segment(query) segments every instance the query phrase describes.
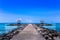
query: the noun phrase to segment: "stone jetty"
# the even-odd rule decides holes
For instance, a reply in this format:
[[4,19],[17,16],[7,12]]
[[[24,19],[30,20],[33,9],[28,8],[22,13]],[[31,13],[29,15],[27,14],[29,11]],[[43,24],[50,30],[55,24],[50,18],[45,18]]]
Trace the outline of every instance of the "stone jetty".
[[[46,32],[48,31],[49,32],[47,29],[44,29],[44,28],[39,28],[39,27],[37,27],[36,25],[28,24],[23,30],[19,32],[20,33],[14,36],[13,37],[11,40],[49,40],[49,39],[45,39],[45,36],[47,36],[47,35],[45,35],[44,37],[41,35],[46,34]],[[58,37],[55,37],[54,40],[60,40]],[[42,32],[43,30],[44,32]],[[44,30],[45,30],[45,31]],[[47,30],[47,31],[46,30]],[[49,37],[50,38],[50,37]],[[52,39],[51,39],[52,40]]]
[[44,40],[44,39],[38,32],[32,24],[29,24],[29,25],[25,27],[22,31],[23,32],[21,32],[17,35],[16,35],[10,40]]

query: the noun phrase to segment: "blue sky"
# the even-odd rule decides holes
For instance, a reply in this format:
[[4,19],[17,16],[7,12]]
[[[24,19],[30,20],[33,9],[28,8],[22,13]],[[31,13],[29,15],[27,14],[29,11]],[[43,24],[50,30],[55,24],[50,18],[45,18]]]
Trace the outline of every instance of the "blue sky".
[[21,18],[22,22],[40,22],[41,19],[45,20],[45,22],[60,22],[60,0],[0,0],[0,22],[16,22],[16,19]]

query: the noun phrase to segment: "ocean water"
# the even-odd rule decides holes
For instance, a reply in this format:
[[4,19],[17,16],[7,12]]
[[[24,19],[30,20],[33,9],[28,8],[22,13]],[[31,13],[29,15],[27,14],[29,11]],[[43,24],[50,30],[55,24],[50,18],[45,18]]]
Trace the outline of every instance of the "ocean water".
[[60,32],[60,23],[56,23],[56,31]]
[[[0,35],[8,33],[13,30],[19,27],[15,26],[6,26],[6,23],[0,23]],[[50,30],[55,30],[59,32],[60,32],[60,23],[55,23],[57,24],[53,24],[53,26],[42,26],[45,28],[52,29]]]
[[45,28],[51,29],[52,30],[56,30],[56,26],[42,26]]
[[53,26],[44,26],[42,27],[47,28],[51,30],[56,30],[54,31],[60,32],[60,23],[55,23],[57,24],[53,24]]
[[7,26],[6,23],[0,23],[0,35],[6,34],[17,28],[19,27],[17,26]]
[[0,23],[0,35],[4,33],[5,33],[5,28],[4,25],[6,24]]

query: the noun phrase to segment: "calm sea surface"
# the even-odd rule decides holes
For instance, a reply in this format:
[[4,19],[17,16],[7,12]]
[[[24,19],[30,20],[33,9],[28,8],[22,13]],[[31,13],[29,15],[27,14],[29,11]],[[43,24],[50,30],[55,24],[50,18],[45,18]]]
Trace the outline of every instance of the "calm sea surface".
[[[3,33],[7,33],[19,27],[15,26],[5,26],[8,24],[4,23],[0,23],[0,35],[5,34]],[[60,23],[56,23],[56,24],[53,25],[55,26],[42,26],[44,27],[52,30],[56,30],[56,31],[60,32]]]
[[42,27],[47,28],[51,30],[56,30],[54,31],[60,32],[60,23],[55,23],[57,24],[53,24],[53,26],[44,26]]
[[4,23],[0,23],[0,35],[8,33],[17,28],[19,27],[17,26],[6,26],[8,25]]

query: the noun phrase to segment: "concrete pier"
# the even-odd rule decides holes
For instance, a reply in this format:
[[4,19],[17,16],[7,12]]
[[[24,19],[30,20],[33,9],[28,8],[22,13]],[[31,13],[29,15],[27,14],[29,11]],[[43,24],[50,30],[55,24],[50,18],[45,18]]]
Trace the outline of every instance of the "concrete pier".
[[[11,40],[45,40],[43,36],[42,38],[42,36],[37,30],[41,30],[41,28],[40,28],[35,25],[30,24],[24,28],[20,33],[14,36],[13,37]],[[53,39],[57,40],[60,40],[58,37]],[[36,29],[36,28],[37,28],[38,29]]]
[[10,40],[45,40],[37,31],[32,24],[30,24],[24,28],[22,32],[21,32],[17,35],[16,35]]

